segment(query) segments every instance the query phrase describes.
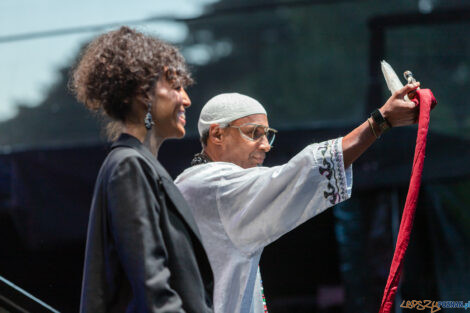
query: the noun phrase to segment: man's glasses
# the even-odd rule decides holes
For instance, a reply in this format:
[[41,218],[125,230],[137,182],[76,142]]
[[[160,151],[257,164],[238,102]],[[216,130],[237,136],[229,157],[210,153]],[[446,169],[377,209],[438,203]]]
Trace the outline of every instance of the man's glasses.
[[236,128],[238,129],[242,137],[248,140],[252,141],[256,141],[260,140],[265,135],[270,147],[273,144],[277,130],[270,128],[266,126],[253,123],[247,123],[239,126],[228,125],[227,127]]

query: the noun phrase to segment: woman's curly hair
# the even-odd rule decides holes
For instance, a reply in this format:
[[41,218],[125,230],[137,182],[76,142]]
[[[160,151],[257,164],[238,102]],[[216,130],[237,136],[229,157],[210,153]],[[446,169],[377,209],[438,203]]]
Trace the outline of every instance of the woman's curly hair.
[[72,74],[69,86],[78,100],[91,110],[98,111],[102,110],[113,120],[123,122],[128,118],[135,97],[140,96],[147,97],[158,79],[164,75],[170,83],[185,86],[192,84],[192,79],[187,69],[184,59],[176,47],[150,36],[146,35],[128,27],[124,26],[119,29],[101,35],[91,42],[84,50]]

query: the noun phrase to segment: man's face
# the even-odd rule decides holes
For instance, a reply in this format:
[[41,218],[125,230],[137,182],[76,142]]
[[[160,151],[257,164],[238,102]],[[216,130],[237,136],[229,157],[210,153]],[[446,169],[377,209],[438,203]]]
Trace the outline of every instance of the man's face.
[[[223,128],[224,133],[222,143],[222,161],[229,162],[236,164],[243,168],[251,168],[262,164],[265,158],[266,152],[268,152],[271,148],[267,139],[266,136],[262,136],[257,140],[252,141],[248,139],[240,133],[240,130],[248,131],[250,127],[244,127],[240,129],[232,127]],[[269,126],[267,116],[263,114],[255,114],[242,118],[238,119],[230,123],[231,126],[241,126],[249,123],[262,125],[267,127]],[[249,133],[245,134],[249,136]]]

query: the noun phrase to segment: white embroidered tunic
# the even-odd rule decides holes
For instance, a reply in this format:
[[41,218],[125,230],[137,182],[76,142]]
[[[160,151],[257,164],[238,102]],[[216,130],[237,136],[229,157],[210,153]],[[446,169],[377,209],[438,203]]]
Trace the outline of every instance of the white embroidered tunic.
[[344,169],[341,138],[320,143],[309,145],[285,164],[273,167],[257,167],[244,169],[232,163],[214,162],[194,166],[184,171],[175,181],[191,207],[213,270],[215,282],[214,295],[214,313],[262,313],[261,285],[258,265],[263,248],[294,228],[328,208],[350,197],[352,185],[352,168]]

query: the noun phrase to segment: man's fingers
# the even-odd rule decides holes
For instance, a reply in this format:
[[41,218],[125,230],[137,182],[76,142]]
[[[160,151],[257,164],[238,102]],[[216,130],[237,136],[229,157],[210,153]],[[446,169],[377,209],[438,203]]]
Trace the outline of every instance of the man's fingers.
[[419,109],[418,105],[414,102],[413,101],[409,101],[411,107],[413,112],[414,117],[413,120],[413,124],[414,124],[418,123],[419,117]]
[[414,83],[405,85],[403,88],[398,91],[398,94],[401,96],[403,96],[418,88],[420,85],[419,81]]

